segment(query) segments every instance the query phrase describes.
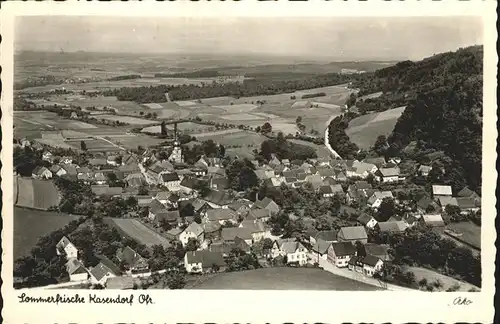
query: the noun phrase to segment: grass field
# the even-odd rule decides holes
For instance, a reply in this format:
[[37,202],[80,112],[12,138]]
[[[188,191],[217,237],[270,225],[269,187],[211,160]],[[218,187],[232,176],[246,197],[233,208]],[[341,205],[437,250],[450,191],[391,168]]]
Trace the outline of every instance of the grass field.
[[481,248],[481,227],[476,225],[471,222],[461,222],[457,223],[450,223],[445,227],[450,230],[458,234],[459,234],[459,238],[464,241],[477,248]]
[[352,142],[358,145],[361,149],[366,149],[373,146],[378,136],[383,135],[389,135],[393,130],[398,119],[404,111],[406,107],[399,107],[379,113],[375,113],[361,116],[354,119],[349,123],[349,127],[346,129],[346,133]]
[[27,255],[36,244],[38,242],[39,238],[52,232],[53,231],[63,227],[71,221],[80,218],[77,216],[73,216],[54,212],[50,212],[14,207],[13,225],[14,235],[13,240],[14,259]]
[[[248,131],[244,131],[237,129],[227,129],[229,130],[217,131],[219,132],[206,133],[206,136],[202,136],[196,135],[197,139],[205,141],[210,139],[225,146],[226,147],[235,145],[240,146],[247,147],[250,145],[256,148],[260,148],[260,144],[267,139],[266,137],[257,133]],[[252,151],[252,149],[249,150]]]
[[58,189],[51,180],[45,180],[17,177],[17,200],[14,196],[16,206],[45,210],[52,206],[59,204],[60,199]]
[[329,273],[320,269],[308,268],[293,268],[284,267],[280,268],[268,268],[244,271],[238,272],[222,273],[212,277],[191,289],[236,289],[259,290],[325,290],[348,291],[368,291],[379,290],[377,287],[365,284]]
[[140,221],[133,219],[106,218],[106,222],[112,226],[116,227],[119,231],[128,236],[147,246],[151,246],[159,244],[162,245],[170,245],[167,239],[151,230],[140,222]]
[[445,291],[456,284],[460,285],[460,289],[457,291],[468,291],[473,288],[479,291],[481,289],[473,285],[438,273],[432,270],[420,267],[408,267],[406,270],[412,271],[415,275],[416,279],[416,282],[418,282],[424,278],[427,279],[427,283],[432,283],[438,280],[443,283],[443,287],[439,288],[434,291]]
[[289,139],[288,141],[293,143],[311,147],[315,149],[318,156],[319,157],[330,157],[330,153],[326,147],[324,146],[326,145],[319,145],[311,142],[295,139]]

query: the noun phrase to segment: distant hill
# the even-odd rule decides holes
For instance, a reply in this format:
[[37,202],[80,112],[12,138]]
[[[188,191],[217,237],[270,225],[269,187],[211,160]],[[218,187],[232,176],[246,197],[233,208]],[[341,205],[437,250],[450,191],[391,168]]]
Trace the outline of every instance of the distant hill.
[[399,154],[411,142],[417,142],[419,148],[412,158],[422,159],[426,152],[443,151],[447,157],[439,161],[446,170],[446,175],[434,180],[453,185],[456,189],[466,184],[478,192],[481,186],[482,133],[483,53],[483,46],[472,46],[453,52],[442,53],[417,62],[403,61],[393,66],[360,76],[351,86],[361,89],[358,95],[364,95],[381,91],[384,93],[379,97],[356,102],[356,106],[362,111],[382,111],[392,108],[406,105],[407,107],[397,122],[388,140],[393,154]]

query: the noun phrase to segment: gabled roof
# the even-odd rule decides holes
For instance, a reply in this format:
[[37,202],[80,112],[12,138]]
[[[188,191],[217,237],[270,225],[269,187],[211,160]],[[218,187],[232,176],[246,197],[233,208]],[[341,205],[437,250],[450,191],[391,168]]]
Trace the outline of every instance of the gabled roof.
[[379,258],[371,255],[366,255],[361,261],[363,264],[368,265],[374,267],[375,267],[380,260]]
[[425,224],[434,227],[440,227],[445,226],[444,220],[440,214],[428,214],[426,215],[422,215],[422,218]]
[[210,182],[212,186],[215,185],[218,187],[227,188],[229,187],[229,182],[228,178],[224,177],[212,177],[210,181]]
[[373,204],[376,200],[380,199],[389,198],[394,198],[391,191],[377,191],[373,193],[368,200],[369,205],[370,204]]
[[197,179],[193,177],[184,177],[180,183],[180,185],[187,188],[194,189],[196,188],[199,182],[198,179]]
[[383,244],[383,245],[372,243],[366,243],[365,245],[364,243],[364,248],[366,255],[369,255],[377,257],[383,260],[384,261],[388,260],[390,257],[388,253],[389,249],[389,245],[387,245]]
[[163,182],[171,182],[178,181],[180,180],[177,173],[164,173],[161,175]]
[[227,205],[232,202],[231,201],[230,197],[228,195],[225,191],[214,190],[210,190],[209,193],[203,198],[207,201],[218,205]]
[[165,205],[164,205],[159,201],[156,199],[152,199],[152,200],[149,205],[149,211],[153,213],[157,213],[163,211],[164,211],[167,209]]
[[365,213],[362,213],[357,219],[358,222],[366,226],[370,221],[374,219],[375,218]]
[[334,251],[336,256],[342,256],[355,255],[356,251],[356,248],[352,243],[348,242],[334,242],[336,243],[331,243],[331,247],[332,247]]
[[321,254],[325,254],[332,243],[332,242],[321,240],[323,239],[318,239],[314,245],[312,249],[313,251]]
[[31,173],[39,176],[43,174],[43,172],[47,171],[51,171],[50,170],[43,166],[38,166],[32,171],[33,172]]
[[69,239],[65,236],[63,236],[60,241],[56,244],[56,248],[60,250],[64,250],[68,245],[73,245]]
[[479,198],[479,196],[478,194],[467,187],[465,187],[457,193],[457,196],[460,197]]
[[262,209],[266,209],[270,207],[272,205],[277,205],[271,198],[267,197],[266,197],[261,200],[257,200],[254,204],[254,206]]
[[417,206],[422,209],[424,210],[430,205],[434,203],[434,202],[431,198],[427,197],[423,197],[417,202]]
[[90,271],[93,277],[94,277],[98,280],[100,280],[109,272],[116,276],[120,275],[120,271],[119,269],[112,261],[107,258],[103,256],[97,256],[100,260],[99,264],[92,268]]
[[355,169],[357,174],[362,174],[366,172],[371,172],[376,166],[375,164],[362,162],[356,162],[356,160],[353,164],[353,168]]
[[400,172],[400,170],[398,167],[394,167],[392,168],[381,168],[378,170],[383,177],[388,177],[399,176]]
[[90,159],[89,162],[90,165],[99,166],[97,165],[103,166],[107,164],[107,160],[103,158],[92,158],[94,159]]
[[211,233],[219,231],[221,229],[221,225],[219,222],[215,221],[210,221],[212,222],[207,222],[203,224],[203,228],[205,233]]
[[193,233],[197,236],[201,235],[204,231],[203,227],[199,224],[195,222],[193,222],[182,232],[189,232]]
[[201,263],[203,268],[208,268],[215,264],[220,267],[227,265],[224,260],[222,252],[216,252],[205,250],[200,250],[198,251],[188,251],[186,254],[187,262],[190,264],[197,263]]
[[479,207],[477,203],[476,204],[476,199],[467,197],[460,197],[456,198],[458,205],[461,209],[470,209]]
[[365,228],[362,226],[352,226],[348,227],[342,227],[339,232],[338,236],[342,236],[344,239],[349,240],[360,240],[367,239],[367,234]]
[[121,187],[109,187],[109,185],[93,185],[92,184],[91,189],[94,194],[98,196],[115,196],[119,195],[123,192],[123,188]]
[[452,190],[451,186],[445,185],[432,185],[432,189],[433,195],[452,196]]
[[134,267],[137,263],[145,260],[141,255],[128,246],[118,251],[117,256],[118,259],[123,261],[126,264],[132,267]]
[[457,198],[449,196],[441,196],[439,197],[438,198],[439,203],[442,207],[446,207],[447,205],[458,206],[459,206],[458,203]]
[[320,231],[316,234],[315,239],[318,240],[322,240],[328,242],[332,242],[337,240],[337,237],[338,231],[332,230],[328,231]]
[[77,171],[76,165],[70,164],[65,164],[61,167],[68,173],[66,174],[73,175],[77,175],[78,172]]
[[229,227],[227,228],[222,228],[221,235],[222,239],[225,241],[234,241],[234,238],[237,237],[244,239],[252,239],[251,230],[247,228],[243,227]]
[[170,211],[165,209],[156,213],[155,218],[156,221],[159,222],[163,220],[171,223],[176,221],[180,218],[180,214],[178,210],[176,210]]
[[306,249],[305,248],[300,242],[295,241],[291,242],[292,241],[286,241],[288,242],[283,242],[280,247],[280,250],[288,254],[294,253],[300,248]]
[[206,212],[208,220],[211,221],[219,221],[236,220],[237,218],[237,214],[236,216],[235,212],[230,209],[224,209],[218,208],[216,209],[211,209]]
[[377,224],[381,232],[399,233],[404,232],[407,228],[407,224],[403,221],[388,221],[386,222],[378,222]]
[[363,161],[363,162],[373,164],[379,168],[385,164],[386,162],[384,157],[373,157],[371,158],[365,158]]
[[73,259],[68,260],[68,261],[66,264],[66,268],[69,275],[78,274],[88,273],[88,272],[84,265],[78,260],[73,258]]
[[360,180],[362,181],[355,181],[354,184],[355,188],[358,189],[372,189],[372,185],[366,181]]
[[248,220],[243,220],[240,225],[239,227],[248,229],[251,233],[254,233],[265,232],[265,228],[264,224],[260,221]]

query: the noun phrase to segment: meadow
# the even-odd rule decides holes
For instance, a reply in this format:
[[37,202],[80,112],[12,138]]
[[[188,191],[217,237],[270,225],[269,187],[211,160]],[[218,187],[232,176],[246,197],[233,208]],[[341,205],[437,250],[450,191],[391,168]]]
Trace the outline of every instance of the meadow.
[[13,244],[14,259],[28,255],[31,250],[37,243],[41,237],[63,227],[73,220],[76,220],[80,217],[53,212],[49,212],[23,208],[14,207],[13,228],[14,231]]
[[323,290],[346,291],[371,291],[380,290],[379,288],[346,278],[335,275],[321,269],[309,268],[300,268],[280,267],[278,268],[267,268],[235,272],[221,273],[209,278],[194,286],[190,289],[237,289],[260,290]]
[[465,242],[478,249],[482,248],[481,247],[481,227],[470,222],[461,222],[457,223],[450,223],[447,225],[447,229],[451,230],[455,233],[459,235],[459,239]]
[[405,269],[412,272],[415,274],[415,278],[417,283],[421,280],[425,278],[430,285],[438,280],[443,284],[441,288],[435,288],[434,292],[435,291],[445,291],[455,285],[459,285],[460,287],[458,291],[466,292],[472,289],[478,291],[481,289],[469,283],[461,281],[451,277],[443,275],[432,270],[420,267],[409,267]]
[[144,225],[140,221],[133,219],[109,218],[104,219],[109,225],[114,227],[118,229],[123,234],[132,238],[136,240],[140,243],[150,247],[157,244],[168,246],[169,244],[168,240],[164,237],[156,233]]
[[20,207],[24,207],[43,210],[47,210],[48,208],[59,204],[60,199],[58,190],[52,181],[19,177],[15,177],[14,184],[15,186],[17,183],[17,197],[14,197],[15,205]]
[[356,144],[363,149],[368,149],[374,144],[378,136],[383,135],[389,135],[393,130],[398,119],[404,111],[406,107],[404,106],[377,113],[373,113],[361,116],[354,119],[349,123],[349,127],[346,129],[346,133],[352,142]]

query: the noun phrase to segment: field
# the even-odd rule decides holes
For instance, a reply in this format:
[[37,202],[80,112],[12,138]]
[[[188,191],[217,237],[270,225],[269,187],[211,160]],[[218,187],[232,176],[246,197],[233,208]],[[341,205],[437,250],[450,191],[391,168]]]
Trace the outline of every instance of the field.
[[115,227],[121,232],[126,235],[149,247],[159,244],[164,245],[170,245],[167,239],[151,230],[140,222],[138,220],[132,219],[106,218],[106,222],[110,225]]
[[408,267],[406,270],[412,271],[415,275],[417,283],[424,278],[426,278],[428,283],[432,283],[438,280],[443,283],[443,287],[438,290],[437,289],[434,291],[445,291],[449,288],[456,284],[460,285],[460,289],[457,291],[468,291],[472,288],[478,290],[479,292],[480,288],[468,283],[443,275],[431,270],[425,268],[417,267]]
[[479,249],[481,248],[481,227],[474,224],[470,222],[462,222],[458,223],[450,223],[447,225],[447,229],[451,230],[456,233],[461,235],[458,237],[462,240],[475,247]]
[[52,181],[18,177],[14,180],[17,185],[17,197],[14,197],[14,201],[17,206],[45,210],[54,205],[58,205],[60,199],[58,190]]
[[14,224],[13,222],[14,238],[13,245],[14,259],[27,255],[36,244],[38,242],[39,238],[63,227],[71,221],[79,218],[78,216],[74,216],[52,212],[48,212],[36,210],[14,207]]
[[311,147],[315,149],[318,156],[319,157],[330,157],[330,153],[326,147],[325,145],[319,145],[311,142],[295,139],[289,139],[288,141],[293,143]]
[[268,290],[325,290],[348,291],[368,291],[379,290],[377,287],[365,284],[342,277],[334,275],[321,269],[305,268],[294,268],[282,267],[280,268],[267,268],[237,272],[221,273],[191,288],[194,289],[227,289]]
[[112,115],[100,115],[99,114],[98,119],[102,119],[106,120],[123,122],[126,123],[133,125],[146,125],[155,123],[155,121],[151,121],[151,120],[137,118],[128,116]]
[[392,131],[398,119],[404,111],[406,107],[399,107],[382,112],[369,114],[358,117],[354,119],[349,123],[349,127],[346,129],[346,133],[352,142],[358,145],[361,149],[366,149],[373,146],[378,136],[383,135],[389,135]]

